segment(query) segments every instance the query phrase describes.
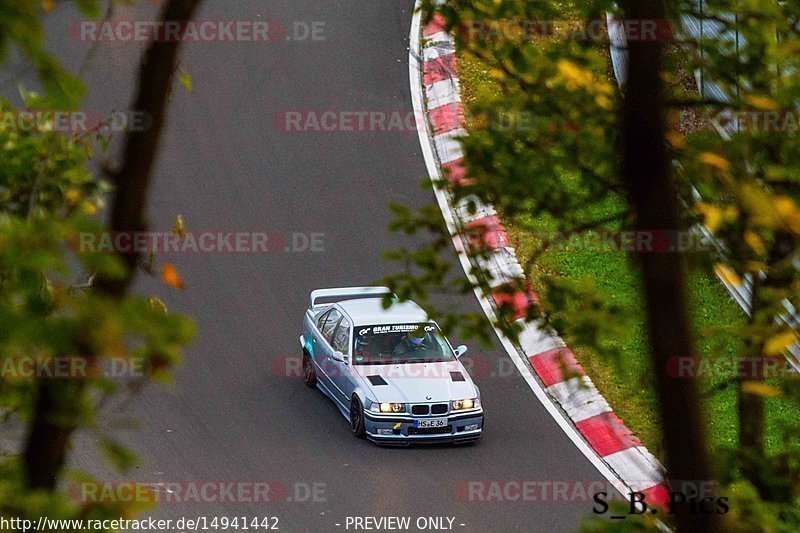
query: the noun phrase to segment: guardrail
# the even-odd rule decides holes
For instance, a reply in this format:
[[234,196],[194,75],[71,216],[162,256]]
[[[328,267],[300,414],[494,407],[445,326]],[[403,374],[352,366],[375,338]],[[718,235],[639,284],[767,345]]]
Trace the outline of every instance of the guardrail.
[[[619,86],[624,87],[628,69],[628,48],[622,21],[617,21],[610,12],[606,15],[610,46],[610,52],[614,74]],[[718,21],[706,21],[684,15],[681,20],[685,33],[691,38],[701,41],[704,35],[716,38],[722,37],[735,40],[738,46],[744,41],[737,33],[721,30],[724,26]],[[741,276],[742,284],[736,284],[717,273],[718,277],[732,297],[748,316],[751,312],[752,292],[752,275]],[[707,78],[702,71],[697,70],[694,74],[702,96],[710,95],[719,101],[728,101],[729,99],[723,88],[712,80]],[[787,299],[783,301],[787,312],[777,319],[794,329],[800,325],[800,316],[795,308]],[[704,224],[699,224],[693,228],[715,245],[720,256],[724,257],[726,251],[725,247]],[[787,360],[796,371],[800,372],[800,342],[788,348],[786,355]],[[728,139],[738,126],[735,120],[724,125],[714,124],[715,128],[723,139]],[[702,200],[698,191],[693,188],[694,201]],[[698,5],[702,8],[702,2]]]

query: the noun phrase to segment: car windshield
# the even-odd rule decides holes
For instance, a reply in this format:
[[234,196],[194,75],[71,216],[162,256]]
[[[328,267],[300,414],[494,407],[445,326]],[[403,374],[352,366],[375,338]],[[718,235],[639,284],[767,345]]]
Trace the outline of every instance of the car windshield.
[[410,324],[401,324],[362,326],[355,327],[354,350],[353,364],[359,365],[376,364],[396,364],[438,362],[452,361],[456,359],[448,343],[436,325],[431,323],[412,323]]

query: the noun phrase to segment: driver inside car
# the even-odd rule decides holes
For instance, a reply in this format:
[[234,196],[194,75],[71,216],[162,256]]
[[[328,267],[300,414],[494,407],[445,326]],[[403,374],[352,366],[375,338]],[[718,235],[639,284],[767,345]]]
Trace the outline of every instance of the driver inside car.
[[416,330],[407,334],[403,340],[397,344],[393,350],[392,355],[395,356],[403,355],[403,354],[429,350],[431,349],[425,335],[424,331],[420,330]]

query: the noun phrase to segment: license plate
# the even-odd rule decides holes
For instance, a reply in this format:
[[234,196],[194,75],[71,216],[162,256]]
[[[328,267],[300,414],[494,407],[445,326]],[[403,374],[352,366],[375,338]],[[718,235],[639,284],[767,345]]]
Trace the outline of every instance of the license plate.
[[437,419],[415,420],[414,425],[417,428],[430,428],[443,427],[447,426],[447,418],[441,418]]

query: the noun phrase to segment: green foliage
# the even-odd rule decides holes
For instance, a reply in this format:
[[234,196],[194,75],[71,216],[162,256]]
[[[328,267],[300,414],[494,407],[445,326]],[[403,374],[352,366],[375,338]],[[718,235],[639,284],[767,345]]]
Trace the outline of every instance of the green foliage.
[[[44,48],[44,31],[41,22],[42,8],[39,2],[28,0],[4,0],[0,5],[0,61],[3,61],[11,46],[16,46],[28,59],[37,70],[46,93],[41,102],[43,108],[50,109],[72,110],[76,109],[84,92],[83,83],[75,76],[67,72]],[[99,13],[100,0],[82,0],[76,4],[86,16],[95,16]]]
[[[98,411],[112,394],[135,393],[151,380],[170,381],[170,370],[180,359],[181,348],[193,340],[194,326],[190,319],[168,311],[160,299],[138,295],[114,298],[93,287],[93,278],[118,279],[129,274],[120,258],[111,252],[82,249],[81,236],[107,231],[98,219],[111,186],[87,167],[92,153],[89,134],[67,135],[44,123],[33,129],[15,127],[10,121],[0,126],[0,370],[0,408],[4,424],[25,427],[33,420],[37,394],[46,379],[57,397],[70,407],[53,420],[58,424],[93,434],[100,452],[113,468],[123,472],[138,464],[136,455],[113,437],[116,421],[102,421]],[[16,46],[37,70],[44,91],[39,95],[20,86],[20,95],[28,109],[69,111],[77,109],[84,92],[82,81],[68,72],[44,49],[43,14],[54,5],[26,0],[0,0],[0,61]],[[65,491],[30,490],[21,457],[13,455],[0,459],[0,515],[34,519],[44,515],[50,518],[126,518],[143,509],[140,503],[98,503],[76,501],[69,489],[71,484],[90,479],[81,472],[68,472],[61,481]],[[102,3],[98,0],[78,0],[77,7],[85,16],[98,17]],[[73,365],[61,376],[42,377],[64,360]],[[0,100],[0,115],[13,117],[19,110]],[[110,362],[128,370],[124,377],[108,372]]]
[[[626,14],[610,2],[558,2],[511,0],[449,0],[437,9],[456,36],[458,52],[468,78],[479,82],[465,86],[466,119],[470,135],[462,140],[469,184],[440,183],[458,204],[478,198],[493,205],[512,229],[512,239],[522,247],[526,275],[532,278],[544,305],[543,322],[566,336],[575,347],[620,360],[632,344],[622,340],[638,334],[635,350],[647,352],[636,270],[600,257],[609,253],[574,249],[568,244],[546,252],[546,232],[565,231],[582,236],[635,228],[626,193],[619,180],[622,167],[619,128],[623,98],[609,72],[608,41],[566,37],[531,33],[525,38],[506,29],[512,24],[559,22],[604,20],[606,10]],[[682,36],[669,44],[662,74],[669,100],[667,141],[674,161],[674,186],[686,204],[681,228],[664,228],[681,232],[702,221],[722,244],[723,254],[709,247],[684,254],[695,290],[691,303],[703,357],[779,357],[798,337],[783,320],[787,302],[797,310],[800,281],[796,269],[800,235],[798,172],[800,153],[800,53],[800,6],[795,2],[713,0],[704,2],[705,13],[694,13],[696,1],[666,1],[674,29],[684,15],[695,15],[740,31],[741,39],[705,37],[701,44]],[[796,529],[799,520],[793,509],[798,491],[798,380],[755,376],[751,379],[715,378],[703,382],[718,460],[716,465],[740,503],[740,513],[725,519],[736,530],[755,528],[778,531]],[[431,306],[428,291],[455,290],[462,284],[446,266],[450,237],[436,212],[396,209],[397,227],[409,235],[420,231],[432,236],[432,247],[394,252],[390,257],[403,263],[407,274],[386,280],[403,297],[414,297],[432,312],[446,312],[450,324],[462,326],[463,333],[482,336],[486,325]],[[712,272],[738,283],[746,273],[755,283],[751,319],[740,315],[725,325],[731,314],[720,305],[721,290],[704,290]],[[765,399],[766,452],[753,454],[739,448],[736,433],[757,421],[747,409],[736,415],[737,386],[741,395]],[[698,70],[725,89],[729,99],[717,102],[699,96],[693,73]],[[741,118],[741,128],[723,136],[714,126],[732,115]],[[491,274],[472,270],[484,292]],[[424,19],[430,21],[436,1],[423,1]],[[651,387],[651,374],[643,379],[641,387]],[[540,317],[533,304],[528,318]],[[461,227],[457,239],[469,237]]]

